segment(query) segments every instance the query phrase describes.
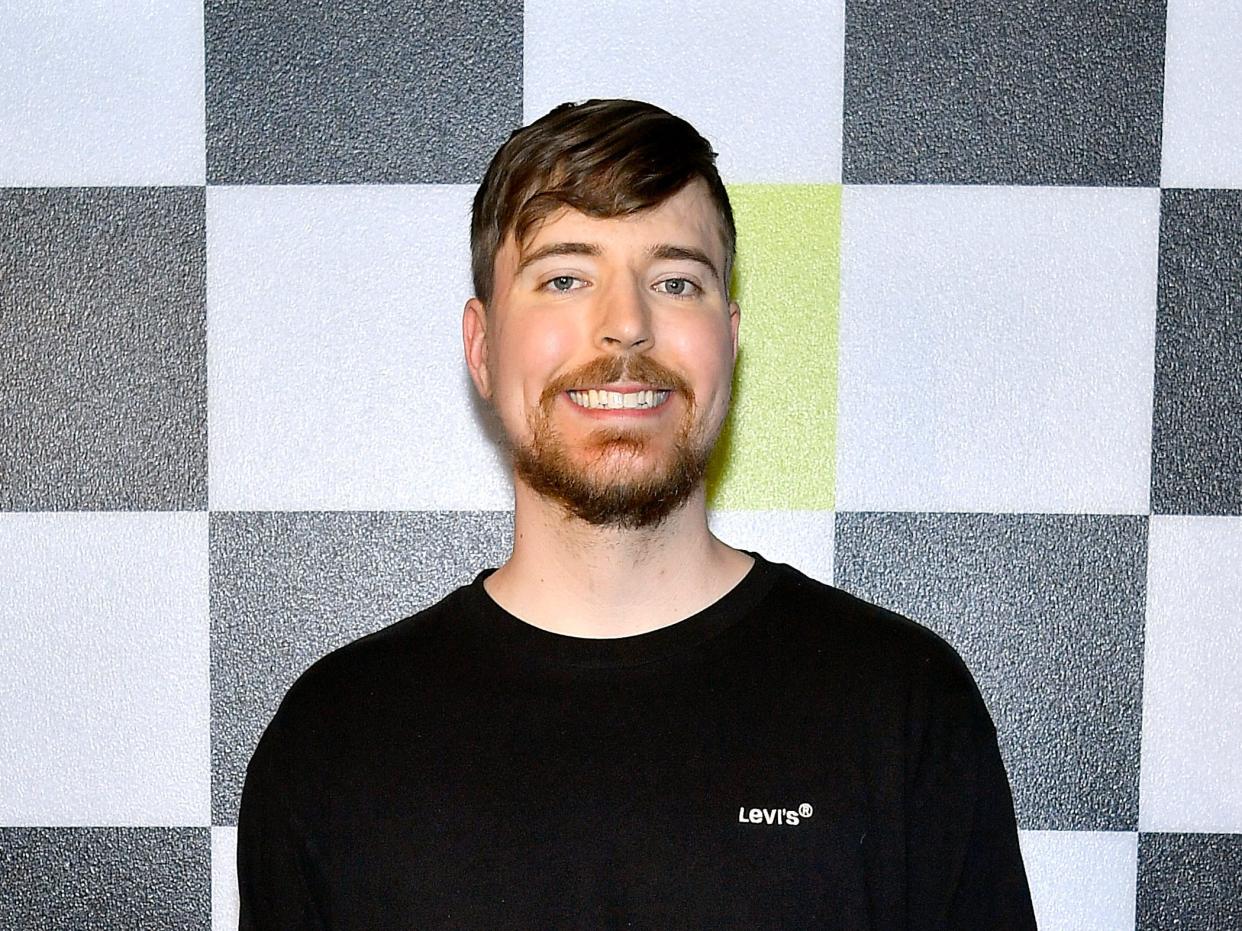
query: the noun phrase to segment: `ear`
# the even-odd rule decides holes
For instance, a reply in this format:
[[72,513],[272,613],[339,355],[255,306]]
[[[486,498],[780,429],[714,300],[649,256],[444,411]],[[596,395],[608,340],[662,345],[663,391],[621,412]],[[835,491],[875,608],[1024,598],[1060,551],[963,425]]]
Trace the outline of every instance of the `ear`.
[[466,362],[474,385],[482,397],[491,400],[490,370],[488,365],[487,316],[483,303],[473,296],[466,303],[463,314],[463,340]]
[[736,364],[739,342],[740,310],[740,305],[735,301],[730,301],[729,308],[733,359]]

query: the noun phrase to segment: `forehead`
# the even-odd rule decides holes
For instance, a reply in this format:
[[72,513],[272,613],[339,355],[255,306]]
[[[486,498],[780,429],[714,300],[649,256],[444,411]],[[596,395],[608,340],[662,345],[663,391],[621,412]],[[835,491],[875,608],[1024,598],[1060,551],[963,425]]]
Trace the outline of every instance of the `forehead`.
[[645,248],[656,243],[696,246],[723,262],[724,234],[718,210],[703,181],[695,180],[655,207],[633,214],[611,218],[592,217],[568,207],[556,211],[532,227],[520,245],[509,236],[506,243],[514,261],[547,243],[561,241],[592,243],[600,246],[605,253],[610,249]]

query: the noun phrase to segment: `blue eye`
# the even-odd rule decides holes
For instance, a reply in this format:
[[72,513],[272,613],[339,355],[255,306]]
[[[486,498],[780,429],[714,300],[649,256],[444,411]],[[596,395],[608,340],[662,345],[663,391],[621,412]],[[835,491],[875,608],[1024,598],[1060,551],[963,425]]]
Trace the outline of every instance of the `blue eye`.
[[657,287],[662,287],[662,293],[680,297],[685,296],[690,296],[698,287],[695,283],[685,278],[671,278],[662,280],[658,283]]
[[573,289],[574,283],[578,281],[574,276],[564,275],[560,275],[552,278],[545,284],[545,287],[550,285],[554,291],[565,292]]

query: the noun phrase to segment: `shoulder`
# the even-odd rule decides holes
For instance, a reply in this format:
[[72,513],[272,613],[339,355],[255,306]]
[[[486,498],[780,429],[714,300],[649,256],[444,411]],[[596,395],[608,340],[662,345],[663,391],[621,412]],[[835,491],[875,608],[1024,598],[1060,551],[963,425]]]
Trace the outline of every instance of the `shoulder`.
[[320,730],[326,722],[347,726],[352,716],[374,713],[397,700],[406,700],[422,691],[435,688],[463,661],[459,630],[465,623],[469,605],[464,586],[423,610],[329,652],[301,673],[287,691],[273,719],[273,726],[286,730],[300,730],[312,722]]
[[783,643],[789,653],[810,653],[829,674],[859,683],[860,688],[886,687],[907,695],[912,691],[956,696],[971,704],[979,700],[975,681],[958,651],[940,635],[915,620],[809,577],[793,567],[781,564],[769,564],[776,577],[766,602],[765,634]]

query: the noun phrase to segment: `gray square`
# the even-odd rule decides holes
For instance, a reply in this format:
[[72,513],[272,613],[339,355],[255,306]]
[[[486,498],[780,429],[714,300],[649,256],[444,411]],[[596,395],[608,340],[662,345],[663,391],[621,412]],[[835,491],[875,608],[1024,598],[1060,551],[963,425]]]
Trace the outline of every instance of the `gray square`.
[[1162,192],[1152,454],[1152,513],[1242,515],[1242,190],[1166,190]]
[[1139,838],[1137,901],[1137,931],[1162,931],[1166,929],[1183,928],[1199,931],[1235,931],[1242,926],[1242,835],[1142,833]]
[[79,931],[87,928],[114,931],[208,931],[211,925],[210,841],[209,828],[5,828],[0,833],[0,928],[48,931]]
[[852,0],[846,6],[845,73],[843,112],[843,176],[846,183],[870,183],[1158,185],[1159,181],[1166,0],[1103,0],[1097,3],[1049,4],[1026,0],[1002,4],[973,0],[950,3],[922,0],[897,4],[873,0]]
[[259,737],[291,684],[312,662],[336,648],[427,607],[487,567],[500,565],[512,546],[512,514],[505,512],[219,512],[211,514],[212,825],[233,825],[247,764]]
[[184,510],[205,508],[207,486],[204,190],[199,188],[0,189],[0,510]]
[[207,170],[208,183],[463,183],[479,181],[490,155],[522,121],[522,4],[513,0],[453,0],[449,2],[388,4],[351,0],[329,4],[289,4],[269,0],[245,4],[208,0],[205,16],[206,46]]
[[995,721],[1021,828],[1048,830],[1133,830],[1137,827],[1147,518],[1134,516],[859,513],[838,513],[835,534],[835,585],[926,625],[954,645],[973,673]]

